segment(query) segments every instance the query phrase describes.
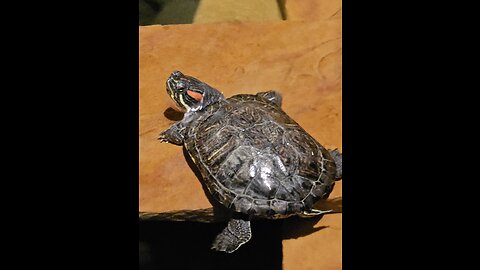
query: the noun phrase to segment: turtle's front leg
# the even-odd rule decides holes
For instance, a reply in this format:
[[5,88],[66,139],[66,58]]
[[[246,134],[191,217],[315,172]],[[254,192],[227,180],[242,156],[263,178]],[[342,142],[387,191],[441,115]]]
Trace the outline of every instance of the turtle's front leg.
[[256,95],[265,99],[280,107],[281,107],[282,103],[282,97],[280,93],[274,90],[269,90],[271,91],[261,92],[257,93]]
[[158,139],[162,142],[168,142],[173,144],[182,145],[184,141],[185,133],[185,127],[183,123],[181,122],[177,122],[169,128],[161,133],[160,134]]

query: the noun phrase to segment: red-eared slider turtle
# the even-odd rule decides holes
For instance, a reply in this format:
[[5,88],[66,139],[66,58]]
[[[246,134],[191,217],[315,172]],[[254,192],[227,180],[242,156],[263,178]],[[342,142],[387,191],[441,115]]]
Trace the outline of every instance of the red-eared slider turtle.
[[168,94],[185,113],[183,119],[161,133],[159,139],[164,142],[183,145],[198,168],[209,191],[215,199],[233,212],[232,217],[227,226],[214,240],[212,249],[231,253],[251,239],[250,218],[278,219],[296,215],[305,217],[320,215],[329,212],[313,208],[313,204],[319,200],[327,198],[332,190],[335,182],[342,178],[342,155],[336,150],[327,150],[303,129],[281,109],[281,95],[274,91],[260,92],[254,95],[248,94],[241,94],[225,99],[221,92],[193,77],[174,71],[166,82]]

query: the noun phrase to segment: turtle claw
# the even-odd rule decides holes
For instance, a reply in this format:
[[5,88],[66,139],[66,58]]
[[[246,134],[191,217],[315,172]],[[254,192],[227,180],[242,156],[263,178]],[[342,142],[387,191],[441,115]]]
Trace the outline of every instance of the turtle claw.
[[219,251],[223,252],[232,253],[233,251],[234,250],[228,249],[228,245],[224,239],[219,239],[217,238],[213,244],[211,248],[211,250]]
[[180,121],[172,126],[168,129],[160,133],[158,139],[162,142],[171,143],[179,145],[183,144],[184,140],[183,129],[178,126],[182,125]]

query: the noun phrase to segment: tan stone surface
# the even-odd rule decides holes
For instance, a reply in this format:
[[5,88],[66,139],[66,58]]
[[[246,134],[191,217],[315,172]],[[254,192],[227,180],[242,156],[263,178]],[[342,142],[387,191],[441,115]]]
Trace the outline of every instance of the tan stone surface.
[[235,21],[269,21],[282,20],[280,11],[277,0],[224,0],[220,1],[216,0],[201,0],[195,14],[193,22],[196,23],[230,22]]
[[[140,101],[140,122],[139,133],[140,155],[140,211],[160,212],[174,210],[206,208],[211,206],[206,198],[200,183],[185,161],[181,147],[156,141],[158,134],[173,123],[164,116],[164,111],[173,104],[166,93],[165,81],[171,72],[176,69],[205,81],[223,92],[227,97],[239,93],[254,93],[274,88],[283,94],[283,109],[317,140],[328,148],[341,147],[342,131],[341,50],[341,20],[322,21],[289,21],[254,23],[227,23],[140,27]],[[314,227],[331,226],[320,231],[297,238],[284,240],[284,269],[341,269],[341,214],[326,215]],[[340,180],[332,193],[331,198],[340,197],[342,185]]]
[[[320,230],[302,237],[291,239],[287,239],[283,240],[283,265],[285,270],[308,269],[342,269],[342,214],[333,214],[329,215],[325,215],[318,223],[314,225],[314,228],[320,228],[326,225],[326,228]],[[341,198],[342,194],[342,181],[338,181],[330,196],[330,199]],[[295,229],[288,226],[283,230],[290,230]],[[321,206],[319,203],[320,209],[330,209]],[[293,225],[299,225],[294,223]]]
[[287,15],[287,20],[315,20],[334,19],[338,19],[342,18],[342,0],[285,0],[285,7]]

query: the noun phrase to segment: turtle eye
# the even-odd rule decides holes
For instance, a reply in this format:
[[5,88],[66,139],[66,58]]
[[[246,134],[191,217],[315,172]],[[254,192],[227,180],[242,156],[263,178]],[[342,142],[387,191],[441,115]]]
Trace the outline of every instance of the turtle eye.
[[180,78],[182,74],[180,71],[174,71],[171,75],[173,79],[177,80],[180,79]]

